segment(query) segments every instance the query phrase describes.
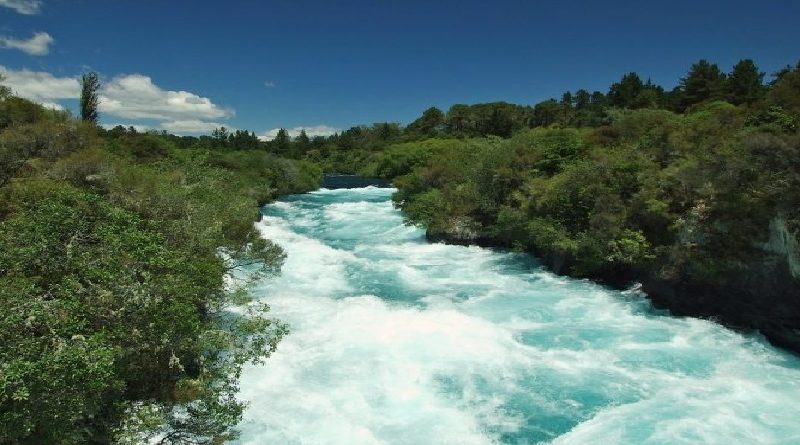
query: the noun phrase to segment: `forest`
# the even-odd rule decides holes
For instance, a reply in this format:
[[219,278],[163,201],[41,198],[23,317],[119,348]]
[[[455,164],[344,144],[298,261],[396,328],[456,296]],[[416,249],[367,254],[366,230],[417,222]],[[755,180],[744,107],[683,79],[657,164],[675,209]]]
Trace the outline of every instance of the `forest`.
[[96,111],[96,76],[84,75],[80,118],[17,97],[7,88],[0,89],[0,305],[0,443],[140,443],[155,438],[162,443],[220,443],[233,438],[244,405],[234,397],[243,365],[267,359],[289,327],[269,317],[267,306],[250,304],[243,269],[255,278],[278,273],[285,255],[280,247],[259,237],[254,225],[260,206],[280,196],[317,189],[325,171],[391,179],[397,190],[394,200],[412,224],[423,226],[430,240],[495,246],[532,253],[553,271],[622,287],[638,282],[654,301],[678,314],[712,317],[734,327],[759,330],[777,344],[800,352],[800,79],[800,63],[766,77],[752,60],[742,60],[727,72],[702,59],[670,91],[630,72],[604,92],[579,89],[529,106],[500,102],[427,109],[409,125],[387,122],[355,127],[329,137],[290,136],[284,129],[271,141],[260,140],[252,131],[219,129],[200,137],[99,126]]
[[[285,256],[281,248],[259,237],[253,223],[259,216],[259,206],[277,196],[317,189],[322,171],[309,162],[279,158],[266,152],[244,152],[219,147],[157,134],[106,131],[95,125],[96,115],[75,119],[65,112],[49,110],[2,90],[0,105],[0,305],[0,443],[20,444],[89,443],[220,443],[235,436],[231,428],[239,421],[244,405],[235,398],[242,366],[268,358],[288,326],[269,317],[266,307],[248,303],[247,280],[236,273],[245,269],[252,278],[277,273]],[[232,317],[232,308],[250,308]]]

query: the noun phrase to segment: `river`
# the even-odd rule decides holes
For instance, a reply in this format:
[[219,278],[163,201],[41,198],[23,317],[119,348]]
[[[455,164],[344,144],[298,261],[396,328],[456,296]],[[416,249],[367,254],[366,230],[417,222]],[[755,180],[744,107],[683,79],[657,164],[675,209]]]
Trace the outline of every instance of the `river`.
[[272,306],[273,315],[291,324],[291,331],[265,365],[248,367],[242,377],[241,397],[249,402],[237,444],[317,445],[660,444],[800,444],[800,361],[754,335],[743,335],[706,320],[673,317],[653,309],[643,295],[633,290],[622,292],[548,273],[530,256],[482,248],[427,243],[422,230],[404,225],[402,216],[389,200],[394,189],[367,187],[354,189],[322,190],[286,198],[267,206],[259,226],[264,235],[284,247],[289,255],[281,275],[255,286],[254,293]]

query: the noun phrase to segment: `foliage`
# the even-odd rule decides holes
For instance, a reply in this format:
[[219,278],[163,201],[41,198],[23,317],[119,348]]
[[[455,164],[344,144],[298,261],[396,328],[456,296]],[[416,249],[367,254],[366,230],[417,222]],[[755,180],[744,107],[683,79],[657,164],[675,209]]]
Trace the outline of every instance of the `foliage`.
[[89,72],[82,75],[81,80],[80,112],[81,118],[85,123],[98,124],[98,107],[99,101],[98,92],[100,85],[99,76],[94,72]]
[[727,97],[729,102],[735,105],[746,104],[751,104],[763,98],[765,92],[765,88],[763,83],[764,73],[759,71],[754,62],[750,59],[745,59],[738,62],[733,68],[727,80]]
[[[318,187],[322,172],[311,163],[278,158],[264,150],[234,150],[243,133],[234,133],[233,139],[187,138],[158,133],[142,133],[120,127],[107,131],[11,96],[0,99],[0,174],[0,301],[5,309],[0,312],[0,443],[183,443],[212,444],[233,438],[244,406],[235,396],[242,365],[269,357],[288,328],[265,315],[268,308],[250,303],[243,282],[229,279],[241,269],[262,277],[276,273],[286,256],[280,247],[260,237],[252,223],[258,216],[257,206],[281,193],[303,192]],[[230,312],[232,305],[244,305],[244,311]]]
[[[536,105],[532,114],[550,128],[521,129],[509,138],[468,138],[444,150],[426,151],[436,140],[391,145],[367,158],[365,172],[395,178],[396,200],[411,222],[425,226],[430,236],[461,242],[491,238],[495,243],[534,252],[553,268],[577,276],[624,282],[635,277],[652,276],[699,287],[731,282],[766,255],[759,247],[765,243],[771,219],[798,220],[798,137],[794,100],[797,69],[788,68],[767,88],[753,62],[745,59],[727,77],[705,60],[694,65],[675,93],[666,93],[631,73],[611,88],[603,113],[605,124],[594,128],[554,128],[577,122],[576,111],[592,106],[593,95],[584,90]],[[646,91],[657,93],[647,105],[636,100]],[[677,99],[685,114],[668,110]],[[740,106],[716,99],[726,96]]]
[[406,132],[414,134],[420,137],[433,137],[438,135],[444,130],[445,120],[445,115],[442,111],[435,107],[431,107],[423,112],[422,116],[410,124],[406,127]]

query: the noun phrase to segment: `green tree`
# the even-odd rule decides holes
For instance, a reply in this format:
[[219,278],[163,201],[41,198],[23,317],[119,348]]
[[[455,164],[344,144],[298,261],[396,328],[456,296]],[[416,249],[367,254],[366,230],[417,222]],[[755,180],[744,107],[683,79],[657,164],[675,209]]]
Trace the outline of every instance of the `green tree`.
[[775,75],[775,79],[772,83],[771,87],[767,96],[767,101],[772,104],[780,107],[784,110],[794,114],[796,118],[800,119],[800,61],[795,68],[788,67]]
[[591,105],[591,95],[587,90],[583,89],[576,90],[574,101],[576,110],[583,110],[587,108]]
[[590,101],[592,106],[597,107],[602,107],[606,105],[607,99],[606,95],[599,91],[594,91],[591,95]]
[[98,124],[98,108],[99,100],[98,93],[100,85],[99,76],[94,72],[83,73],[81,80],[81,87],[80,106],[81,120],[94,124]]
[[620,81],[611,85],[608,94],[608,101],[611,106],[623,108],[631,108],[636,99],[641,93],[644,90],[645,86],[638,74],[633,72],[624,75]]
[[288,154],[291,148],[291,139],[286,129],[280,128],[272,142],[273,147],[278,154]]
[[501,106],[496,106],[491,109],[488,120],[482,121],[481,130],[482,135],[493,135],[503,137],[505,138],[510,137],[514,129],[514,120],[510,111],[507,107]]
[[250,150],[257,149],[261,144],[255,133],[244,130],[236,130],[227,137],[231,149],[236,150]]
[[561,107],[555,99],[549,99],[538,103],[534,107],[533,115],[534,114],[533,122],[535,126],[548,126],[558,121],[561,114]]
[[407,133],[431,137],[437,135],[442,129],[445,123],[445,115],[441,110],[435,107],[431,107],[423,112],[422,116],[417,119],[406,127]]
[[4,100],[8,98],[11,94],[11,89],[2,83],[5,81],[5,77],[1,74],[0,75],[0,100]]
[[218,145],[224,148],[227,148],[230,134],[226,128],[226,127],[222,126],[222,127],[214,129],[212,132],[212,136],[216,141]]
[[728,76],[726,92],[728,101],[736,105],[743,104],[751,104],[761,99],[765,92],[763,81],[765,73],[759,71],[752,59],[745,59],[739,61]]
[[463,136],[468,133],[472,125],[470,117],[469,106],[464,104],[456,104],[451,106],[446,115],[446,129],[449,134],[457,136]]
[[679,85],[682,92],[682,97],[680,105],[683,110],[693,105],[710,100],[718,100],[724,98],[726,82],[726,77],[716,64],[709,63],[707,60],[703,59],[692,65],[686,77],[682,78]]
[[300,158],[308,152],[312,148],[311,141],[304,129],[302,129],[298,135],[294,138],[293,145],[293,158]]
[[561,118],[563,125],[568,125],[572,113],[573,105],[573,96],[570,91],[566,91],[562,96],[560,103],[562,113]]

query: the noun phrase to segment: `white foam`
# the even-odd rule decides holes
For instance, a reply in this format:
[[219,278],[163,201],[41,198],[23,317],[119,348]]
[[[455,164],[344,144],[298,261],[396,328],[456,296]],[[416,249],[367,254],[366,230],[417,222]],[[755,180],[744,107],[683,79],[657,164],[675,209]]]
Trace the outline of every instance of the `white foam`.
[[[388,201],[391,190],[369,187],[363,189],[323,190],[311,193],[306,201],[274,204],[259,226],[263,234],[284,247],[289,255],[281,276],[262,284],[255,290],[293,330],[264,366],[248,368],[243,375],[241,396],[250,402],[242,427],[242,444],[461,444],[532,443],[577,444],[800,443],[800,362],[763,343],[758,337],[746,337],[704,320],[665,317],[646,312],[637,300],[638,291],[615,292],[587,282],[567,279],[515,261],[518,257],[481,248],[421,243],[419,229],[407,227]],[[364,288],[375,289],[377,295],[364,295]]]
[[276,309],[292,308],[291,322],[296,334],[286,339],[266,368],[250,368],[245,375],[242,396],[252,402],[244,428],[246,437],[252,437],[253,443],[316,443],[347,444],[392,443],[424,444],[432,437],[438,437],[445,443],[490,444],[492,439],[481,432],[479,418],[488,417],[498,425],[516,425],[517,420],[487,408],[487,402],[494,408],[503,401],[501,395],[491,400],[481,392],[465,393],[456,401],[440,389],[439,377],[457,375],[469,380],[473,373],[485,372],[500,384],[503,376],[512,371],[515,365],[504,360],[492,363],[487,357],[507,358],[516,355],[507,350],[520,348],[508,333],[486,322],[451,309],[420,309],[392,306],[372,295],[338,300],[295,297],[301,301],[272,300]]

